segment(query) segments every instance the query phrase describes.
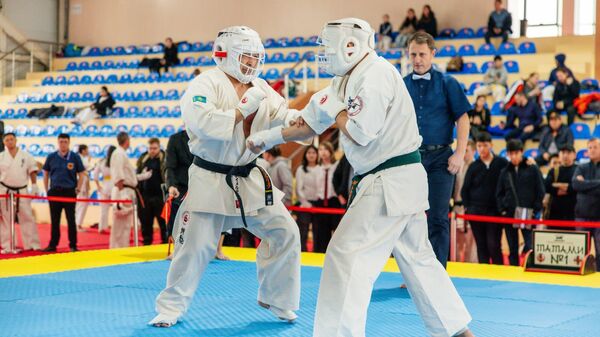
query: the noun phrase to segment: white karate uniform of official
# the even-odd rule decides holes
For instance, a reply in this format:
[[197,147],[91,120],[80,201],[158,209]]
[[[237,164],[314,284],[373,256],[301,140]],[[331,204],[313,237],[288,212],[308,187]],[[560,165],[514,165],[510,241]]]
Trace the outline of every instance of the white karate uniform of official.
[[[138,216],[133,213],[133,205],[130,203],[118,203],[114,205],[113,216],[113,222],[110,234],[110,240],[109,247],[113,248],[128,247],[130,243],[131,226],[133,221],[133,216]],[[133,187],[137,186],[137,180],[135,167],[130,162],[126,152],[122,147],[118,146],[113,153],[111,157],[110,175],[114,183],[123,180],[124,184]],[[111,200],[134,200],[135,194],[135,190],[126,187],[120,190],[114,185],[111,192]]]
[[[174,325],[187,310],[207,265],[215,256],[218,241],[223,231],[243,226],[234,193],[226,183],[224,174],[217,173],[192,165],[189,170],[189,186],[188,193],[177,214],[173,231],[175,242],[174,254],[168,274],[166,288],[157,296],[156,309],[159,315],[150,324]],[[257,77],[259,70],[251,81],[253,87],[248,89],[241,100],[226,73],[244,83],[236,73],[240,66],[236,63],[229,69],[215,57],[219,67],[202,73],[191,82],[180,102],[183,120],[190,138],[189,143],[191,153],[209,162],[233,166],[244,166],[256,159],[257,155],[246,149],[243,122],[235,123],[235,110],[245,102],[250,91],[260,89],[266,97],[261,101],[250,129],[253,133],[289,122],[296,110],[288,109],[285,100],[263,80]],[[291,311],[299,309],[300,281],[300,249],[299,232],[297,226],[281,201],[284,194],[273,186],[273,205],[266,207],[264,180],[258,169],[253,169],[247,178],[233,177],[233,185],[237,186],[245,211],[248,230],[262,240],[257,250],[256,259],[259,285],[258,301],[270,306],[274,314],[283,319],[293,320],[296,316]],[[229,57],[233,57],[231,44],[239,36],[246,36],[254,46],[246,46],[264,51],[257,33],[246,27],[230,27],[221,32],[215,43],[215,50],[226,49]],[[290,315],[278,315],[285,311]],[[230,41],[222,41],[230,37]]]
[[[387,169],[365,176],[358,185],[356,195],[330,241],[326,254],[318,296],[313,337],[364,337],[368,308],[374,283],[388,259],[393,252],[409,291],[430,335],[436,337],[448,337],[464,331],[471,318],[445,270],[436,258],[429,241],[425,210],[429,208],[426,170],[419,162]],[[375,54],[372,28],[365,21],[351,18],[332,22],[326,25],[320,38],[330,59],[324,63],[332,68],[331,73],[336,75],[330,86],[316,93],[302,113],[303,120],[319,135],[334,124],[337,113],[345,109],[349,118],[346,128],[352,139],[340,132],[340,142],[348,160],[357,175],[365,174],[389,159],[416,151],[420,147],[422,139],[418,132],[414,106],[400,74],[391,64]],[[268,147],[273,145],[267,131],[255,139],[251,137],[248,141]],[[350,44],[354,47],[347,47],[343,53],[353,53],[355,61],[344,64],[336,49]],[[397,335],[404,336],[400,325]],[[354,71],[343,77],[355,65]]]
[[[3,184],[13,187],[25,187],[17,192],[23,194],[27,194],[27,187],[31,172],[38,171],[37,164],[32,156],[27,152],[18,148],[14,159],[7,149],[0,153],[0,188],[0,194],[7,194],[9,190]],[[40,249],[40,242],[38,232],[31,205],[31,199],[21,198],[19,201],[19,209],[15,210],[18,217],[22,237],[23,247],[26,250],[33,249],[37,250]],[[9,214],[9,203],[8,199],[0,199],[0,244],[3,250],[10,250],[10,226],[11,220]],[[37,186],[32,187],[33,193],[37,192]]]
[[[77,195],[77,199],[85,199],[89,197],[90,188],[89,173],[93,168],[91,165],[89,156],[80,156],[83,165],[85,169],[84,181],[82,182],[80,191]],[[75,211],[76,215],[76,224],[78,230],[82,230],[83,223],[89,204],[88,202],[77,202]]]
[[[93,175],[97,178],[101,173],[103,178],[102,182],[101,187],[98,191],[99,199],[111,199],[111,195],[113,186],[110,172],[110,168],[106,166],[106,159],[101,160],[95,167]],[[112,205],[109,203],[100,203],[100,219],[98,223],[98,231],[103,231],[108,229],[108,218],[110,209]]]

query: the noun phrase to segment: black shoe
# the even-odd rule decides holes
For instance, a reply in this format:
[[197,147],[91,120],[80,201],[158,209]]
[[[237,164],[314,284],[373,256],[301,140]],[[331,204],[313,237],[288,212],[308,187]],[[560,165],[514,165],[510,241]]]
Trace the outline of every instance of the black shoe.
[[53,247],[49,246],[44,249],[40,251],[44,252],[55,252],[57,251],[56,247]]
[[71,247],[70,250],[71,252],[75,252],[80,251],[75,247]]

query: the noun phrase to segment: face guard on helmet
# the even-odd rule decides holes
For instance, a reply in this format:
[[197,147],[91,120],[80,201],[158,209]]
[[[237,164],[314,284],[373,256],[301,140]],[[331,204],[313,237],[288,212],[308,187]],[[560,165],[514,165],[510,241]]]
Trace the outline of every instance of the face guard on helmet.
[[246,84],[257,78],[261,72],[264,64],[265,54],[264,47],[258,33],[248,27],[242,26],[233,26],[220,31],[215,41],[213,48],[213,58],[219,69],[238,80],[240,82]]
[[354,18],[346,18],[326,23],[317,42],[322,48],[319,52],[318,57],[319,67],[329,74],[337,76],[343,76],[349,71],[368,53],[375,48],[374,31],[366,21]]

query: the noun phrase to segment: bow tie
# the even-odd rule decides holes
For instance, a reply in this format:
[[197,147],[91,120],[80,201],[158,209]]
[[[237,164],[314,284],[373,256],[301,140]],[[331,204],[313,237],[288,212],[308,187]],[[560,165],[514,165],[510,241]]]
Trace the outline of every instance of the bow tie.
[[423,75],[414,74],[413,72],[412,79],[414,80],[418,80],[422,79],[427,80],[431,80],[431,73],[428,72]]

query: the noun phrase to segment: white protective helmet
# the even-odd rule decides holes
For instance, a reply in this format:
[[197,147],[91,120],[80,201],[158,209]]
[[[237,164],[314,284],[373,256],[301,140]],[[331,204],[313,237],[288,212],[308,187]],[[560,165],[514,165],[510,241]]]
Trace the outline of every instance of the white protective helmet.
[[[260,75],[264,64],[265,54],[264,47],[260,38],[259,34],[255,31],[245,26],[234,26],[223,29],[219,32],[213,46],[213,58],[220,70],[235,78],[240,82],[245,84],[250,82]],[[243,56],[256,61],[243,63],[242,58]]]
[[[319,66],[325,70],[329,74],[337,76],[343,76],[355,66],[364,56],[375,48],[375,34],[372,28],[366,21],[355,18],[346,18],[328,22],[324,27],[318,40],[318,44],[324,48],[318,54]],[[354,46],[347,46],[350,42]]]

